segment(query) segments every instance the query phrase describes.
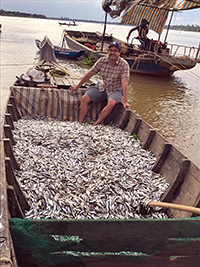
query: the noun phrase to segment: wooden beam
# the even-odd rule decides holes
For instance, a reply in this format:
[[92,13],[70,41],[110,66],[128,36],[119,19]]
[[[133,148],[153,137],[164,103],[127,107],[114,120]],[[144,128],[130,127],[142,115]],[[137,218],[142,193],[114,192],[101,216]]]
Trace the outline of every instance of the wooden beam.
[[20,119],[22,118],[20,117],[22,117],[18,108],[16,104],[14,96],[10,96],[9,99],[10,104],[13,106],[14,113],[17,120]]
[[11,140],[11,144],[14,145],[16,144],[16,140],[15,142],[11,128],[11,126],[9,125],[4,125],[4,129],[5,137],[10,139]]
[[12,150],[12,145],[10,139],[6,138],[3,139],[4,145],[5,155],[11,159],[12,165],[14,169],[19,170],[20,170],[20,167],[14,155],[13,148]]
[[31,209],[26,198],[18,183],[18,182],[15,176],[12,164],[10,158],[6,157],[5,159],[6,173],[7,181],[9,185],[13,186],[14,189],[18,200],[23,211]]
[[22,218],[24,219],[25,217],[18,200],[14,189],[13,186],[7,185],[8,202],[9,210],[12,218],[13,217]]
[[148,149],[156,133],[156,131],[152,129],[151,129],[148,136],[146,141],[143,145],[142,148],[146,150]]
[[13,105],[11,104],[7,104],[7,109],[8,113],[10,113],[13,119],[13,121],[17,121],[14,111]]
[[191,162],[187,159],[184,159],[182,162],[179,172],[177,176],[178,177],[173,177],[175,178],[173,183],[171,182],[169,187],[166,189],[164,194],[162,198],[162,201],[166,202],[170,202],[177,197],[180,191],[180,188],[182,184],[183,183],[187,173],[190,163]]
[[10,113],[5,113],[5,120],[6,124],[9,124],[12,130],[14,130],[14,126],[12,117]]
[[159,158],[153,168],[153,172],[158,173],[160,170],[162,166],[163,165],[166,158],[170,150],[172,145],[167,143],[168,144],[165,144],[164,148]]
[[137,134],[138,131],[142,121],[142,119],[138,118],[136,121],[134,128],[132,132],[132,134]]

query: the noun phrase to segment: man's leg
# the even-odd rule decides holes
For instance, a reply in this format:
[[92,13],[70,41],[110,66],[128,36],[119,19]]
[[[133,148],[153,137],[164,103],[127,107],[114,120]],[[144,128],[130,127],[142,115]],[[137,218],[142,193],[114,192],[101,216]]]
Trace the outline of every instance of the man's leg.
[[84,120],[86,115],[87,115],[89,101],[90,102],[92,101],[90,97],[89,96],[85,94],[81,99],[80,110],[79,117],[79,121],[81,124]]
[[110,99],[109,101],[108,99],[108,103],[104,108],[100,114],[98,119],[97,120],[94,124],[95,125],[99,124],[101,122],[109,115],[116,104],[117,103],[114,99]]

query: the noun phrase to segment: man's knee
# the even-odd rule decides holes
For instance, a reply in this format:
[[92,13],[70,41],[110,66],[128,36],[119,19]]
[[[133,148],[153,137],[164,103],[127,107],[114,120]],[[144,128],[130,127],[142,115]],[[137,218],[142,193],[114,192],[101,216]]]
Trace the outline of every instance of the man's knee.
[[108,104],[107,105],[112,108],[114,108],[114,107],[116,104],[117,103],[116,100],[115,100],[111,98],[111,99],[108,100]]
[[81,99],[81,103],[86,104],[87,104],[92,101],[90,97],[89,96],[85,94],[86,95],[83,95]]

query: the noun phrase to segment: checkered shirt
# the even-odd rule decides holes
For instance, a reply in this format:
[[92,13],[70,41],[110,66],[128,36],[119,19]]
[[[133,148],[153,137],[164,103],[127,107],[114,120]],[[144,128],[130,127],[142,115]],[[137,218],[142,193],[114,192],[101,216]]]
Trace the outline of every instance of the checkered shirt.
[[109,96],[112,92],[123,89],[122,88],[122,79],[129,79],[130,73],[129,64],[123,58],[119,57],[117,61],[114,65],[110,64],[109,59],[108,57],[102,57],[95,63],[91,69],[92,72],[96,74],[100,72],[103,82],[99,82],[99,90],[100,92],[105,90],[106,88],[106,92]]

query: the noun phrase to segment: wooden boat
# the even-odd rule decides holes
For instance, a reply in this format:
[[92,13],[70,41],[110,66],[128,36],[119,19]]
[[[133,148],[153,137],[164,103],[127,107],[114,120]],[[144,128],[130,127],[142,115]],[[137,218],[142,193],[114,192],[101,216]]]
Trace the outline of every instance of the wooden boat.
[[[85,51],[86,50],[76,50],[57,46],[54,46],[54,51],[55,55],[60,57],[67,58],[77,58],[83,55]],[[35,40],[37,48],[40,49],[41,41],[37,39]]]
[[[170,266],[173,262],[173,266],[198,266],[200,258],[200,217],[196,217],[200,206],[200,169],[196,166],[135,113],[130,110],[125,110],[120,102],[105,120],[104,125],[111,124],[132,134],[136,134],[142,143],[143,148],[152,151],[157,159],[153,171],[165,176],[170,186],[162,197],[162,202],[169,202],[180,206],[174,210],[171,205],[165,210],[170,219],[134,219],[120,220],[116,219],[90,220],[32,220],[24,219],[25,211],[29,209],[29,205],[15,177],[15,170],[20,168],[19,164],[15,159],[12,148],[15,143],[12,132],[14,128],[13,122],[18,120],[23,115],[43,115],[51,117],[58,117],[62,120],[78,120],[80,99],[88,85],[81,88],[74,94],[66,90],[69,86],[78,82],[79,78],[74,74],[57,64],[53,50],[53,46],[46,37],[41,46],[40,60],[34,68],[44,72],[44,82],[26,85],[16,84],[10,88],[10,94],[1,126],[0,159],[0,185],[1,191],[0,206],[1,210],[0,223],[0,240],[1,244],[0,259],[2,267],[13,266],[100,266],[165,266]],[[105,104],[100,102],[98,105],[92,104],[89,109],[87,119],[92,121],[99,113]],[[52,68],[64,72],[63,77],[55,76],[51,74]],[[180,205],[187,205],[191,207],[181,210]]]
[[[127,43],[117,38],[112,35],[104,35],[99,32],[90,32],[63,30],[64,40],[70,48],[75,49],[85,49],[85,54],[88,56],[92,56],[92,59],[94,62],[99,58],[106,55],[107,53],[109,43],[114,41],[119,43],[121,46],[121,55],[129,64],[131,73],[144,74],[159,76],[167,76],[173,74],[175,71],[180,70],[190,69],[196,66],[196,61],[192,59],[185,55],[181,57],[175,57],[170,55],[170,49],[164,46],[164,50],[161,46],[156,54],[149,51],[142,51],[138,45],[127,45]],[[103,41],[103,51],[102,48],[102,39]],[[199,50],[196,48],[197,52]]]
[[78,23],[77,25],[75,21],[70,21],[69,23],[63,22],[58,22],[60,26],[64,25],[71,26],[78,26]]
[[[77,49],[85,49],[88,56],[92,53],[93,61],[106,54],[109,42],[114,41],[118,42],[122,46],[121,56],[130,64],[130,70],[132,73],[153,75],[160,76],[168,76],[179,70],[185,70],[193,68],[199,60],[200,44],[198,48],[167,43],[166,40],[168,33],[169,25],[165,39],[162,44],[160,41],[160,37],[167,19],[169,11],[173,11],[172,14],[176,11],[200,7],[199,1],[183,1],[183,4],[177,4],[177,1],[167,0],[163,5],[163,1],[112,1],[104,0],[102,6],[106,14],[105,20],[104,33],[87,32],[64,30],[64,38],[70,48]],[[128,44],[127,42],[120,40],[112,35],[105,34],[107,17],[107,14],[114,18],[120,15],[120,13],[125,9],[121,20],[121,24],[140,25],[142,20],[145,19],[150,22],[149,28],[159,34],[158,40],[151,40],[149,45],[144,51],[141,45],[135,44],[132,42]],[[151,49],[152,45],[154,48],[152,53]],[[113,5],[117,8],[112,9]]]

